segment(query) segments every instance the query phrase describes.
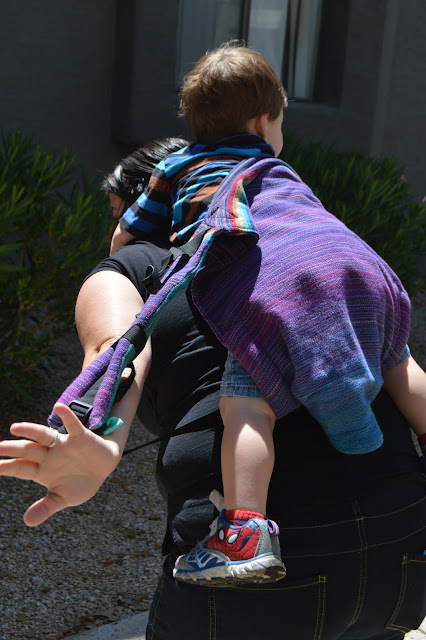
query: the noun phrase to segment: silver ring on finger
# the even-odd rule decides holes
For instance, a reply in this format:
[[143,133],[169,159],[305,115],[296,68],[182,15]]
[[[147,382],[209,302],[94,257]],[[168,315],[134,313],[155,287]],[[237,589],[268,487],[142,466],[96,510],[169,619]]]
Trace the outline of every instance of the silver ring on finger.
[[59,439],[59,431],[56,430],[55,437],[53,441],[48,445],[47,444],[47,448],[53,448],[57,443]]

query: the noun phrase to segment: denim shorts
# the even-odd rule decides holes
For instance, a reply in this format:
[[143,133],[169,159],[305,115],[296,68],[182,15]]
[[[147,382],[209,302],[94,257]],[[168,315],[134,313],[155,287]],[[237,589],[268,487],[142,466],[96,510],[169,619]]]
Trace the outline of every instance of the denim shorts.
[[253,398],[263,398],[262,394],[242,365],[239,362],[229,351],[226,362],[220,389],[220,396],[233,396]]

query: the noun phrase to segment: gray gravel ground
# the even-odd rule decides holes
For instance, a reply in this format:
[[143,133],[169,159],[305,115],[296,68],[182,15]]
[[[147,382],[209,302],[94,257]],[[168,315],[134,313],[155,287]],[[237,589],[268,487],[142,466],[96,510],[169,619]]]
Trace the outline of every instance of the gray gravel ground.
[[[85,629],[104,624],[147,610],[157,582],[162,562],[161,547],[165,524],[165,509],[155,482],[155,462],[157,447],[153,445],[125,457],[95,497],[88,503],[59,513],[38,527],[31,529],[24,525],[22,517],[27,507],[44,494],[43,488],[35,484],[4,477],[0,478],[0,640],[57,640]],[[53,390],[40,400],[36,411],[15,418],[43,422],[55,401],[67,384],[78,373],[82,352],[76,336],[59,341],[51,383]],[[129,448],[153,437],[135,420],[129,442]]]
[[[165,510],[156,486],[154,476],[156,450],[153,446],[127,456],[93,499],[84,505],[55,515],[51,520],[35,529],[28,529],[22,522],[23,511],[35,500],[43,495],[43,489],[30,483],[0,477],[1,512],[0,520],[0,640],[58,640],[82,630],[124,618],[148,609],[161,566],[161,544],[165,523]],[[17,416],[16,419],[43,420],[67,383],[76,375],[81,359],[81,350],[74,336],[60,343],[51,381],[52,392],[40,401],[34,414]],[[414,357],[426,369],[426,292],[414,299],[413,330],[410,344]],[[150,438],[138,422],[134,424],[129,446]]]

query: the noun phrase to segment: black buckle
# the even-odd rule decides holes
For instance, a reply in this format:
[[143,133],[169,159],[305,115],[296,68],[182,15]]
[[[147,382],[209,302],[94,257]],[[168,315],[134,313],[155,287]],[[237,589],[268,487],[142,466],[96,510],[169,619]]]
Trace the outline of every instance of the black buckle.
[[69,405],[69,407],[77,417],[81,421],[84,426],[86,426],[90,415],[93,408],[93,406],[81,401],[72,401]]
[[143,283],[145,287],[149,294],[154,294],[158,292],[161,288],[162,284],[155,269],[153,265],[149,265],[146,270],[146,274],[144,280],[143,278]]

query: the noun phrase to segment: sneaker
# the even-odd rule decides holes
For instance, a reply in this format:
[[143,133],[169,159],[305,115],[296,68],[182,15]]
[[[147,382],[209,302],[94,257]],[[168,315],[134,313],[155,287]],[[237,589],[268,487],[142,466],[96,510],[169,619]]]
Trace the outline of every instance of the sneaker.
[[244,582],[266,583],[276,581],[285,577],[286,571],[280,555],[280,548],[278,539],[279,531],[277,524],[271,520],[265,519],[259,514],[247,514],[254,516],[245,521],[241,522],[244,512],[222,510],[218,519],[218,527],[216,532],[205,540],[201,542],[190,552],[179,557],[176,561],[173,575],[179,581],[211,586],[230,586]]

